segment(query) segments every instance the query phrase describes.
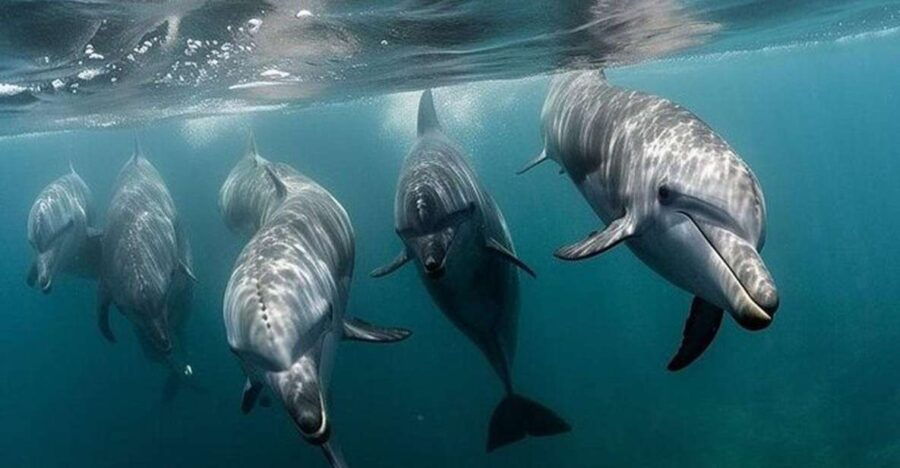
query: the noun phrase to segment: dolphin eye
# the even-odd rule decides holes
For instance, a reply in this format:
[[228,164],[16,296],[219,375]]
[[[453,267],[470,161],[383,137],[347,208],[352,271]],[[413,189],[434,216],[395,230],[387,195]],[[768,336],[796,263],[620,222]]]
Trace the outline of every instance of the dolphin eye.
[[671,202],[671,198],[672,196],[671,191],[667,185],[661,185],[658,190],[658,197],[661,204],[665,205]]

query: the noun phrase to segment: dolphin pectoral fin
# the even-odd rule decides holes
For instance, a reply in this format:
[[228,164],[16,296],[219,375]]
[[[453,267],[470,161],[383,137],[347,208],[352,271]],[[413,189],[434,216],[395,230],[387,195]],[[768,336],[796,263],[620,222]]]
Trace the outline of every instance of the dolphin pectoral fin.
[[488,238],[486,241],[486,248],[491,252],[520,268],[531,276],[536,278],[535,272],[512,252],[496,240],[492,238]]
[[709,346],[715,337],[721,324],[724,313],[722,309],[711,304],[699,297],[694,297],[689,316],[685,324],[682,343],[676,354],[669,363],[667,367],[669,371],[677,371],[686,367],[699,357]]
[[248,414],[254,407],[259,397],[262,390],[262,384],[258,382],[253,382],[248,378],[245,383],[242,396],[241,407],[241,412],[244,414]]
[[401,341],[407,338],[411,335],[411,331],[402,328],[384,327],[377,326],[356,318],[346,318],[343,322],[344,339],[367,342],[380,343],[385,343]]
[[404,249],[392,260],[390,264],[377,268],[370,273],[370,277],[377,278],[385,276],[395,271],[404,265],[409,262],[410,258],[406,250]]
[[535,157],[531,160],[524,166],[516,172],[516,175],[520,175],[526,172],[545,161],[549,159],[546,153],[546,149],[544,149]]
[[26,277],[26,284],[30,287],[34,288],[36,284],[38,275],[36,262],[32,262]]
[[603,231],[595,232],[580,242],[559,249],[553,254],[558,258],[565,260],[582,260],[603,253],[634,234],[636,230],[634,221],[632,217],[627,214],[626,215],[611,222]]
[[179,270],[189,278],[192,282],[197,283],[198,281],[194,273],[189,265],[182,259],[178,264]]
[[276,195],[279,199],[283,199],[287,193],[287,189],[284,183],[280,177],[276,174],[271,165],[266,165],[265,168],[267,174],[274,185],[276,190]]
[[98,325],[102,334],[106,340],[112,343],[117,342],[109,323],[109,308],[111,301],[111,299],[108,293],[102,285],[98,292],[98,307],[97,311],[98,315]]

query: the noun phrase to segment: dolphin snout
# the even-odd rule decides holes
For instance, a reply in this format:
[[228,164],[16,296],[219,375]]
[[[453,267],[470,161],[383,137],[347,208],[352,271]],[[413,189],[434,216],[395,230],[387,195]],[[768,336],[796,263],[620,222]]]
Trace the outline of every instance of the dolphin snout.
[[430,278],[435,279],[439,278],[443,276],[444,270],[439,260],[433,256],[427,256],[424,262],[424,268],[426,273]]

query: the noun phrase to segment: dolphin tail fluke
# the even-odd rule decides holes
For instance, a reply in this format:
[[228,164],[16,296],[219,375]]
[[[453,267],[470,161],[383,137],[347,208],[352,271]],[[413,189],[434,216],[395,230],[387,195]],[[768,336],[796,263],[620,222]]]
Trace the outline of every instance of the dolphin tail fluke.
[[407,338],[411,335],[411,331],[401,328],[376,326],[357,318],[344,318],[343,325],[344,339],[367,342],[378,343],[387,343],[401,341]]
[[487,446],[488,452],[523,439],[527,436],[549,436],[569,432],[572,428],[566,421],[545,406],[514,393],[509,393],[495,409],[491,418]]
[[540,164],[549,159],[546,152],[546,149],[544,149],[535,157],[531,160],[523,167],[516,172],[516,175],[520,175],[528,171],[534,167]]
[[431,89],[429,89],[424,91],[420,99],[418,111],[418,116],[417,131],[419,136],[433,130],[440,130],[440,124],[436,114],[436,113],[433,101],[433,97]]
[[711,304],[699,297],[695,297],[691,307],[690,314],[685,324],[682,343],[676,354],[669,363],[667,367],[669,371],[678,371],[688,366],[706,350],[712,342],[721,324],[724,313],[722,309]]
[[349,468],[338,445],[332,440],[322,443],[321,447],[326,458],[329,462],[331,467],[336,468]]

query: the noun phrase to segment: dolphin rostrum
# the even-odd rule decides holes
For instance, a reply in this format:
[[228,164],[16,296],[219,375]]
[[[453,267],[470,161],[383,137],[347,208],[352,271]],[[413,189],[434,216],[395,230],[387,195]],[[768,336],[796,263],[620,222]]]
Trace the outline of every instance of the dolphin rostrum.
[[67,273],[91,278],[96,277],[99,265],[100,249],[100,232],[94,226],[94,211],[91,191],[71,165],[69,173],[55,180],[42,190],[33,204],[27,222],[27,238],[35,253],[35,258],[28,273],[26,281],[29,286],[38,288],[45,293],[50,292],[55,276],[59,273]]
[[421,97],[418,114],[418,139],[405,160],[397,186],[395,202],[395,228],[404,245],[403,250],[390,264],[374,271],[371,276],[380,277],[392,272],[414,258],[425,287],[448,319],[480,349],[504,384],[506,396],[492,414],[487,445],[488,451],[522,439],[527,435],[546,436],[569,431],[569,425],[551,410],[516,393],[513,386],[512,371],[516,346],[519,303],[519,282],[517,269],[535,275],[516,255],[508,228],[499,207],[480,183],[461,149],[443,133],[435,112],[431,90],[426,90]]
[[182,375],[190,376],[193,372],[189,365],[175,364],[172,354],[175,334],[179,332],[189,313],[192,284],[195,280],[192,270],[189,245],[170,194],[158,172],[145,156],[136,139],[133,155],[120,171],[107,212],[102,244],[102,264],[98,297],[98,324],[104,337],[113,343],[115,339],[109,321],[109,307],[111,303],[133,323],[143,349],[149,358],[166,363],[172,371],[166,385],[166,394],[170,394]]
[[[282,403],[305,440],[320,447],[333,467],[347,466],[332,437],[327,408],[327,390],[338,340],[347,339],[370,342],[393,342],[405,339],[411,332],[397,328],[382,328],[345,315],[354,261],[354,234],[346,211],[325,189],[285,164],[271,163],[260,157],[254,150],[233,169],[221,191],[220,206],[228,224],[241,230],[248,226],[259,226],[237,259],[224,296],[223,313],[230,348],[239,359],[247,378],[241,408],[245,413],[251,411],[264,386]],[[256,205],[260,210],[245,209]]]
[[545,149],[519,173],[549,159],[558,162],[606,226],[578,243],[558,249],[555,255],[564,260],[579,260],[597,255],[624,242],[642,261],[673,284],[695,295],[685,327],[682,345],[667,367],[674,371],[686,367],[711,345],[726,309],[741,326],[754,331],[768,326],[780,302],[775,284],[759,253],[766,238],[766,206],[759,183],[750,169],[721,137],[690,111],[662,98],[610,85],[602,71],[571,72],[553,79],[542,112],[542,131]]

